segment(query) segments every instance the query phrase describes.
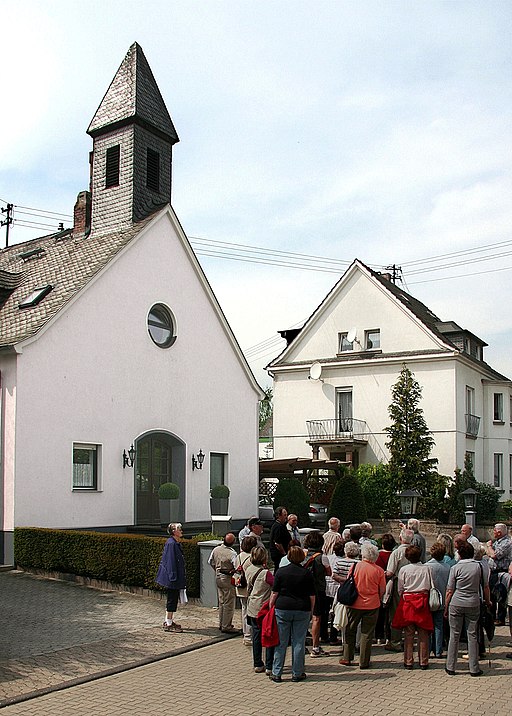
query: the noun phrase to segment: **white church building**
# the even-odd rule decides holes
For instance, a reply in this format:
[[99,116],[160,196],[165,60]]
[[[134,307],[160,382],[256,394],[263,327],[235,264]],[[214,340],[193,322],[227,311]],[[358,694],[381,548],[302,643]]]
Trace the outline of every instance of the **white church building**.
[[141,47],[135,43],[129,50],[87,129],[93,141],[90,191],[80,193],[75,207],[73,228],[0,250],[0,562],[11,562],[15,526],[125,530],[129,526],[159,524],[157,486],[170,480],[180,485],[180,520],[197,525],[210,519],[209,487],[222,482],[230,487],[230,512],[233,518],[245,518],[258,507],[258,409],[261,392],[170,203],[172,148],[179,139]]

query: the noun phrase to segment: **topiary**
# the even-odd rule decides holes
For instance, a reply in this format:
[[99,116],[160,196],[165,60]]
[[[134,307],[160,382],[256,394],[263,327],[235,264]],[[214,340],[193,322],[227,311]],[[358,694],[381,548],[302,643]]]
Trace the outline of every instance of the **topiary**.
[[340,521],[342,527],[348,524],[358,523],[367,519],[367,511],[363,492],[359,481],[356,475],[353,471],[348,471],[341,476],[334,490],[329,507],[328,517],[337,517]]
[[168,499],[178,499],[180,495],[180,489],[178,485],[174,483],[170,482],[165,482],[160,485],[158,489],[158,497],[163,500]]
[[229,497],[230,493],[229,487],[223,484],[219,484],[212,487],[210,491],[210,497],[217,499],[225,499]]
[[279,481],[273,499],[273,503],[274,509],[280,506],[284,506],[289,514],[296,514],[298,519],[298,524],[301,528],[310,526],[309,514],[309,506],[310,502],[308,493],[301,481],[295,478],[286,478]]

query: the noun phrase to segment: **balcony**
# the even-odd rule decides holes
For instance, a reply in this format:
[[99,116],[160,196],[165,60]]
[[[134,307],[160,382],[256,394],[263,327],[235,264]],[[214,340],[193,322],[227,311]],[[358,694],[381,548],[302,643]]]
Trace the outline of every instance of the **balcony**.
[[367,444],[367,439],[368,429],[365,421],[352,418],[332,418],[306,421],[309,438],[308,443],[327,444],[331,443],[342,444]]
[[466,428],[466,437],[473,439],[476,439],[478,435],[480,421],[480,417],[470,414],[465,414]]

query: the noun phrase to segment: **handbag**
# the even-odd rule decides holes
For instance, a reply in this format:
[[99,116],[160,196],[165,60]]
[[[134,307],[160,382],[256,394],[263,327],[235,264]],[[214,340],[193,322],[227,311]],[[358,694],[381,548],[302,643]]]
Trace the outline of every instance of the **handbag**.
[[480,626],[490,642],[493,640],[495,633],[494,617],[490,610],[487,606],[483,599],[484,582],[483,575],[483,568],[481,562],[479,562],[480,572],[480,586],[481,590],[480,599]]
[[359,595],[357,589],[354,578],[354,575],[356,564],[354,564],[349,573],[346,580],[339,586],[337,594],[337,601],[342,604],[349,606],[353,604]]
[[433,582],[432,575],[431,571],[429,569],[430,575],[430,580],[429,603],[429,608],[431,612],[435,612],[440,611],[443,607],[443,598],[440,590],[435,587]]
[[385,591],[381,601],[383,607],[386,608],[390,606],[392,598],[395,578],[393,577],[387,581]]

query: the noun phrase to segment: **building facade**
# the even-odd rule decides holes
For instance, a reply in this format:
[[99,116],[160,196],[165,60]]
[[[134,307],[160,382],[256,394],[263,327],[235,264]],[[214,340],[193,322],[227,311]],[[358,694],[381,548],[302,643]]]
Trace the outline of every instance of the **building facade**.
[[392,399],[391,391],[404,364],[412,371],[422,388],[421,407],[436,444],[431,456],[439,459],[438,469],[441,474],[452,475],[456,467],[463,467],[465,454],[470,453],[477,479],[497,487],[507,500],[512,494],[512,383],[484,362],[485,342],[452,321],[443,322],[423,304],[397,286],[388,274],[379,274],[356,260],[300,330],[282,332],[289,345],[267,368],[274,380],[274,459],[301,456],[348,461],[352,464],[387,462],[388,456],[385,428],[390,424],[388,409]]

